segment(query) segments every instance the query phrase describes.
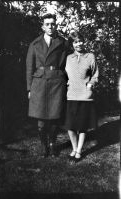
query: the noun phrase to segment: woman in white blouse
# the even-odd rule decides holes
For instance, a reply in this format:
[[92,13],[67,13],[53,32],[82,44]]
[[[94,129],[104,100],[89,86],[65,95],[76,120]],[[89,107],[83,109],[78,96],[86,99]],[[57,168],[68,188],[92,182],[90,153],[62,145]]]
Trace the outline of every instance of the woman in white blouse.
[[68,80],[67,101],[67,109],[66,113],[65,126],[68,131],[69,136],[72,144],[72,151],[70,155],[69,156],[69,160],[76,163],[80,161],[81,159],[81,154],[84,141],[85,137],[85,133],[86,133],[88,129],[92,129],[96,128],[96,114],[94,105],[93,92],[94,85],[98,80],[98,70],[97,66],[95,62],[95,57],[93,53],[87,53],[84,48],[84,39],[82,35],[78,32],[73,32],[70,36],[70,40],[73,47],[74,52],[67,57],[66,67],[66,71],[68,76]]

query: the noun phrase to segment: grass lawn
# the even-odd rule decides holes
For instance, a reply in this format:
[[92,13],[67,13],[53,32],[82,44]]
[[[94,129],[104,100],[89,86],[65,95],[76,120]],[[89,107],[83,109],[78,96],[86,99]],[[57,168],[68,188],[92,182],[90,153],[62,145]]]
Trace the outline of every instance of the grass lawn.
[[[119,141],[119,117],[117,117],[100,122],[98,136],[95,136],[95,133],[90,133],[87,137],[83,150],[83,160],[76,165],[70,165],[67,159],[68,154],[71,150],[70,142],[69,142],[67,133],[63,133],[58,135],[57,143],[57,147],[61,149],[60,154],[57,158],[50,158],[43,159],[41,156],[41,143],[37,135],[35,136],[26,136],[25,138],[13,143],[5,145],[1,145],[0,150],[0,193],[16,192],[33,194],[34,193],[38,194],[40,193],[47,194],[58,193],[64,194],[68,193],[89,194],[94,194],[98,193],[100,195],[103,193],[111,193],[118,192],[118,183],[120,162],[119,159],[119,148],[120,150]],[[4,199],[5,197],[8,199],[8,195],[2,195]],[[98,197],[90,197],[94,198],[98,199]]]

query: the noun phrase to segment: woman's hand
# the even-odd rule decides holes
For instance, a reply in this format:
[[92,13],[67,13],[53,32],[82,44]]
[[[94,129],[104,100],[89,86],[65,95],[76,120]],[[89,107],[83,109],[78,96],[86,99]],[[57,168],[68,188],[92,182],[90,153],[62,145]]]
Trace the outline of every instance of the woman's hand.
[[90,89],[94,86],[92,84],[88,83],[87,86],[88,89]]

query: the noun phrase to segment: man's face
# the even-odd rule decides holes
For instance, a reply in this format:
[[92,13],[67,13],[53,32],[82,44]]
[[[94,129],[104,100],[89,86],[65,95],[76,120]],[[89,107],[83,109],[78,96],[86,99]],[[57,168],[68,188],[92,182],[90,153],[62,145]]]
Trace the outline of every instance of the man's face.
[[44,31],[47,35],[52,36],[56,30],[56,23],[54,19],[52,18],[46,18],[45,20],[44,18],[43,26],[42,27]]

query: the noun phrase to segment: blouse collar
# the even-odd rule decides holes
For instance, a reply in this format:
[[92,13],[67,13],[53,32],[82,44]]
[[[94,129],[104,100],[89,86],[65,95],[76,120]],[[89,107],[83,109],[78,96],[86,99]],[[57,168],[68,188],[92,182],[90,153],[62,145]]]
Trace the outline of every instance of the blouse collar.
[[88,53],[77,53],[75,50],[73,54],[72,53],[72,58],[77,57],[77,59],[79,55],[80,56],[86,57]]

